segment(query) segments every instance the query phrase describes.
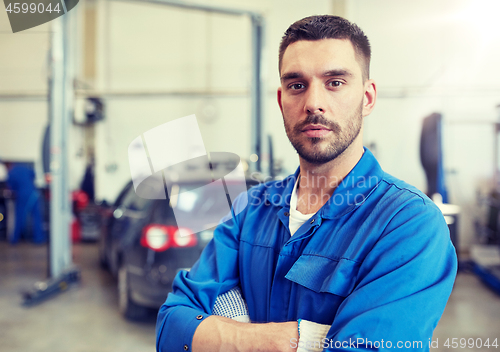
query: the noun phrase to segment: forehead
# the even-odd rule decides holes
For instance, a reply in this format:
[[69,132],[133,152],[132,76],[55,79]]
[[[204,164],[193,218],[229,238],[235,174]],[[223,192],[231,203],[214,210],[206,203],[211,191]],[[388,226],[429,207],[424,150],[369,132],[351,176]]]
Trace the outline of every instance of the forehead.
[[342,69],[351,71],[356,76],[361,75],[361,67],[359,63],[353,46],[350,40],[346,39],[324,39],[315,41],[301,40],[291,44],[287,47],[282,58],[281,71],[281,75],[290,72],[297,72],[305,70],[311,70],[316,69],[320,71],[336,69]]

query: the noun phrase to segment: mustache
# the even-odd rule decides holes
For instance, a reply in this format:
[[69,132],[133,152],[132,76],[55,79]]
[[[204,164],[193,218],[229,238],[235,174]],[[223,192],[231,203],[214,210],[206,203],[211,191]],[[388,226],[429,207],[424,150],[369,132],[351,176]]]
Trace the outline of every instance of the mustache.
[[294,131],[298,133],[300,133],[305,127],[306,126],[310,124],[318,124],[322,125],[331,130],[334,132],[340,132],[341,128],[339,124],[333,121],[331,121],[325,118],[324,115],[320,114],[315,114],[313,115],[308,115],[306,119],[302,122],[295,126]]

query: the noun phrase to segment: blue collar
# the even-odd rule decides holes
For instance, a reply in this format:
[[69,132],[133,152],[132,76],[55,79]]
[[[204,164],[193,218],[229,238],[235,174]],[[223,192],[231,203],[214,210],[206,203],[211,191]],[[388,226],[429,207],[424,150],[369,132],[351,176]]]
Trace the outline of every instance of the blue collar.
[[[331,219],[342,216],[362,205],[383,179],[384,173],[379,164],[369,149],[364,148],[364,153],[361,158],[355,166],[341,182],[337,187],[333,194],[325,204],[318,212],[321,217]],[[294,174],[289,176],[281,181],[275,182],[267,190],[265,194],[266,201],[278,206],[285,208],[289,211],[291,195],[294,185],[300,172],[300,166]],[[327,180],[318,180],[321,182],[327,182]]]

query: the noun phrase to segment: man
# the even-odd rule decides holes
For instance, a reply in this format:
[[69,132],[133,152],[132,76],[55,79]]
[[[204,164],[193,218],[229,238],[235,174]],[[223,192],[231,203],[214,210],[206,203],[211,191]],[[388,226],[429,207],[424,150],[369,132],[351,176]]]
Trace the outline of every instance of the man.
[[[357,26],[337,16],[314,16],[297,21],[287,30],[280,46],[279,64],[281,83],[278,93],[278,102],[283,116],[286,133],[299,155],[300,166],[296,173],[282,181],[263,184],[249,190],[249,203],[243,211],[227,217],[215,230],[214,237],[190,272],[181,272],[174,281],[173,290],[160,310],[157,323],[157,350],[162,351],[262,351],[333,350],[404,348],[428,350],[430,339],[450,294],[456,273],[456,257],[443,216],[428,198],[415,188],[383,172],[373,155],[362,144],[362,121],[375,107],[376,85],[369,77],[370,46],[367,38]],[[212,314],[218,297],[237,287],[247,304],[251,324]],[[232,206],[240,207],[238,199]]]

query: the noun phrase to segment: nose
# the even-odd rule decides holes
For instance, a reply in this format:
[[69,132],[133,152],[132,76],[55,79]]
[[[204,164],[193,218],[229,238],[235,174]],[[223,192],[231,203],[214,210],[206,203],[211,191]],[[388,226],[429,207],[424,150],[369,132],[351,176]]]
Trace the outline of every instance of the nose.
[[311,84],[306,92],[304,109],[307,114],[320,114],[325,112],[325,106],[324,93],[321,86],[318,84]]

